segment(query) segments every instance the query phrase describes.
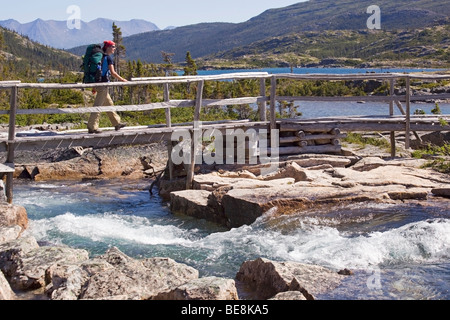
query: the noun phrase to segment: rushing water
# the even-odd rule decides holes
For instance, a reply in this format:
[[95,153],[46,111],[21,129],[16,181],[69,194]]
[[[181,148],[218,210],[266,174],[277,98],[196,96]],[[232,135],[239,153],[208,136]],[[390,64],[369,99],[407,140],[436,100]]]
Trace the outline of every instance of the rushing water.
[[110,246],[116,246],[128,255],[136,258],[157,257],[169,257],[198,269],[202,277],[211,275],[234,278],[243,261],[264,257],[279,261],[294,261],[321,265],[337,270],[348,268],[355,271],[355,275],[347,278],[339,288],[318,298],[328,299],[450,299],[450,213],[447,204],[430,206],[407,205],[399,207],[387,204],[349,205],[322,211],[313,210],[283,217],[275,217],[271,211],[252,225],[229,230],[204,221],[171,214],[167,204],[157,196],[151,197],[146,189],[148,181],[125,182],[121,181],[93,181],[80,183],[68,182],[39,183],[35,182],[20,182],[15,185],[15,203],[26,207],[30,220],[30,232],[42,243],[61,244],[88,250],[92,256],[103,254]]

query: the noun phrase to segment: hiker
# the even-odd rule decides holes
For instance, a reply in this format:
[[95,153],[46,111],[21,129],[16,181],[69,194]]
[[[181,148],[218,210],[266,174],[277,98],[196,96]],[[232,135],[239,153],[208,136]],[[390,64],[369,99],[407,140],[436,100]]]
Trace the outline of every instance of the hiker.
[[[112,76],[118,80],[124,82],[128,81],[115,72],[113,60],[111,56],[116,50],[116,44],[112,41],[104,41],[103,49],[104,55],[102,66],[102,82],[110,82],[110,77]],[[114,104],[108,92],[109,88],[107,87],[98,87],[93,89],[93,93],[97,92],[97,95],[93,106],[113,106]],[[99,129],[99,125],[100,113],[96,112],[97,113],[91,113],[90,118],[88,122],[88,133],[93,134],[102,133]],[[126,124],[122,123],[119,115],[115,112],[106,112],[109,118],[116,131],[118,131],[126,126]]]

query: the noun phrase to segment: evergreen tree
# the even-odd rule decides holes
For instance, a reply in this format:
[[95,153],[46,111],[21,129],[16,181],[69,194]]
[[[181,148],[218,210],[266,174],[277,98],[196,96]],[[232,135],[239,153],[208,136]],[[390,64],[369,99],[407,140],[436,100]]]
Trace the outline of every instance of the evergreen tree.
[[184,76],[193,75],[198,75],[197,70],[197,66],[195,60],[193,60],[189,51],[188,51],[186,55],[186,60],[185,58],[186,66],[185,68],[184,66]]
[[124,57],[125,57],[126,52],[126,48],[123,44],[123,40],[121,28],[117,27],[117,26],[114,22],[112,27],[113,33],[113,40],[116,44],[116,51],[114,57],[114,66],[117,73],[120,74],[120,59]]
[[4,42],[3,32],[0,28],[0,52],[3,48]]
[[165,63],[164,65],[163,63],[163,67],[165,71],[165,75],[168,76],[169,76],[173,69],[174,68],[172,59],[175,54],[162,51],[161,52],[162,56]]

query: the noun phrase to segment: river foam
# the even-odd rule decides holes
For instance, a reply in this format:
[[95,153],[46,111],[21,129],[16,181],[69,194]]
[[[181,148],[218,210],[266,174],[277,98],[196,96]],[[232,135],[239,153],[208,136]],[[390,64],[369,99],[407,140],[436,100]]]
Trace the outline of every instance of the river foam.
[[[450,286],[450,214],[447,208],[415,206],[398,206],[378,204],[348,205],[320,210],[311,210],[288,216],[278,216],[275,208],[251,225],[228,230],[206,222],[187,217],[172,215],[166,206],[156,198],[150,198],[147,191],[124,194],[118,186],[89,186],[40,187],[35,185],[15,188],[16,196],[26,208],[30,217],[30,231],[41,243],[66,245],[89,250],[91,257],[102,254],[111,246],[116,246],[126,254],[136,258],[159,257],[169,257],[197,268],[202,276],[218,276],[234,278],[243,262],[261,257],[279,261],[293,261],[320,265],[337,270],[348,268],[355,271],[355,276],[349,278],[351,282],[327,298],[350,298],[357,292],[364,298],[388,299],[411,298],[449,298],[448,290]],[[383,290],[367,290],[372,287],[367,282],[375,274],[380,277]],[[74,188],[83,190],[75,193]],[[109,188],[104,193],[101,188]],[[90,189],[95,189],[93,197]]]

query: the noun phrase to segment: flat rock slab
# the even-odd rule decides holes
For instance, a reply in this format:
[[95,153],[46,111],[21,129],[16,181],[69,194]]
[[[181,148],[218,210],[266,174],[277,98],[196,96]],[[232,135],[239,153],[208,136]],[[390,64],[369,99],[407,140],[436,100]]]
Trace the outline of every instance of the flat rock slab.
[[435,196],[445,197],[446,198],[450,198],[450,188],[435,188],[437,189],[433,189],[432,192]]

